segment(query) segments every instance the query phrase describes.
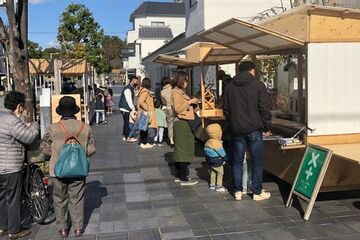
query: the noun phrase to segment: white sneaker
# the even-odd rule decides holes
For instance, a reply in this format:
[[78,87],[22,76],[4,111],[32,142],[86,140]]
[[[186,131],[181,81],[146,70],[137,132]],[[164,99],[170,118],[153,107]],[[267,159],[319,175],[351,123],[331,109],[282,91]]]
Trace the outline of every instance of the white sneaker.
[[[127,140],[126,137],[123,137],[123,141],[126,141]],[[97,124],[98,124],[98,123],[97,122]]]
[[[174,182],[177,183],[181,182],[180,178],[176,178],[175,177]],[[191,178],[189,177],[186,179],[191,180]]]
[[147,147],[147,148],[151,148],[155,147],[151,144],[148,143],[144,145],[148,146]]
[[253,196],[253,200],[256,201],[260,201],[268,199],[271,197],[271,193],[269,192],[264,191],[266,190],[262,190],[262,191],[259,195],[255,194]]
[[242,192],[240,191],[236,192],[235,192],[234,196],[236,198],[234,199],[238,201],[242,200]]
[[227,188],[226,188],[222,186],[216,186],[216,190],[215,188],[216,192],[227,192],[228,191]]
[[140,144],[140,148],[144,149],[148,149],[154,147],[152,145],[142,144]]
[[195,185],[199,182],[195,180],[189,180],[187,181],[180,181],[180,185],[183,186],[190,186]]

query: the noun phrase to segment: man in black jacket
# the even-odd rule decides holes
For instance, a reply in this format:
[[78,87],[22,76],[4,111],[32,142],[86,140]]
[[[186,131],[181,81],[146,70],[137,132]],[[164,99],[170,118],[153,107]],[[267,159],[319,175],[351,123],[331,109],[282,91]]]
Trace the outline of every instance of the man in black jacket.
[[239,64],[239,73],[234,79],[225,89],[224,98],[224,113],[229,125],[229,130],[232,134],[231,138],[232,164],[234,178],[235,200],[241,200],[242,196],[242,188],[243,164],[245,151],[247,147],[250,152],[252,160],[252,189],[254,193],[253,198],[256,201],[264,200],[270,198],[270,193],[262,190],[263,172],[263,135],[270,135],[271,117],[270,109],[271,103],[268,93],[264,84],[255,79],[255,63],[248,61]]

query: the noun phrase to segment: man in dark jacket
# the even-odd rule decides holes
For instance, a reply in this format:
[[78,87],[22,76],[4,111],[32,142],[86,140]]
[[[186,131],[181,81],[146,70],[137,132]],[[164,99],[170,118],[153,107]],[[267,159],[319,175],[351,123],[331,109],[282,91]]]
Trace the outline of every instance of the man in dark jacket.
[[134,88],[138,85],[138,77],[134,76],[130,78],[130,83],[123,88],[122,92],[120,97],[119,104],[120,111],[123,117],[123,123],[124,121],[123,128],[123,139],[124,141],[128,140],[129,134],[129,118],[130,112],[135,110],[134,98],[135,96]]
[[235,197],[236,200],[241,200],[242,194],[242,188],[243,164],[245,151],[248,146],[252,160],[252,189],[254,193],[253,198],[256,201],[264,200],[270,198],[270,193],[266,192],[262,189],[263,173],[263,135],[270,135],[271,117],[270,109],[271,103],[268,93],[264,84],[255,79],[255,64],[249,61],[243,62],[239,65],[239,73],[234,79],[225,89],[224,98],[224,113],[229,125],[231,135],[232,163],[234,179]]
[[26,124],[19,118],[24,109],[25,97],[24,93],[13,91],[6,95],[4,102],[5,109],[0,109],[0,217],[0,238],[8,234],[9,239],[17,239],[29,235],[30,231],[26,230],[22,230],[21,221],[21,202],[22,180],[22,171],[25,149],[23,145],[33,143],[39,132],[39,127],[37,123]]

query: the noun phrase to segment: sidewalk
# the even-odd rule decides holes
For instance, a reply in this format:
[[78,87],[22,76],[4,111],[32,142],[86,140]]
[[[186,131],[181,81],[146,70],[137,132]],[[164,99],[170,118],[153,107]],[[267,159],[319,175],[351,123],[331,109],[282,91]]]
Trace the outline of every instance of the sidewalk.
[[[121,138],[121,116],[117,112],[107,120],[110,122],[106,125],[93,126],[96,140],[97,153],[91,160],[91,173],[87,180],[86,203],[86,219],[87,227],[84,237],[77,239],[119,239],[140,240],[175,239],[220,240],[224,239],[235,240],[242,239],[257,240],[334,239],[341,240],[360,239],[360,191],[331,194],[321,194],[309,221],[303,221],[299,211],[294,208],[288,209],[284,205],[290,190],[290,186],[271,176],[266,174],[264,188],[272,193],[272,197],[269,201],[255,202],[249,196],[245,196],[243,200],[238,202],[228,193],[218,193],[209,190],[206,182],[207,174],[206,165],[201,157],[197,157],[191,167],[191,177],[199,180],[199,184],[192,187],[181,187],[173,181],[171,160],[172,149],[166,146],[145,150],[140,149],[137,145],[123,143]],[[47,226],[34,226],[32,239],[41,240],[58,239],[55,223]]]

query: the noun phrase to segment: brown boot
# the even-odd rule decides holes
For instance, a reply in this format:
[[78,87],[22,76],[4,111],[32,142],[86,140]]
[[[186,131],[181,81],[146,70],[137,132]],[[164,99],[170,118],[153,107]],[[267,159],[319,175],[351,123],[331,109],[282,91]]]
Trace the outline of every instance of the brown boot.
[[27,236],[31,234],[31,231],[27,230],[21,230],[21,231],[15,234],[9,234],[8,237],[9,240],[14,240],[22,238]]

